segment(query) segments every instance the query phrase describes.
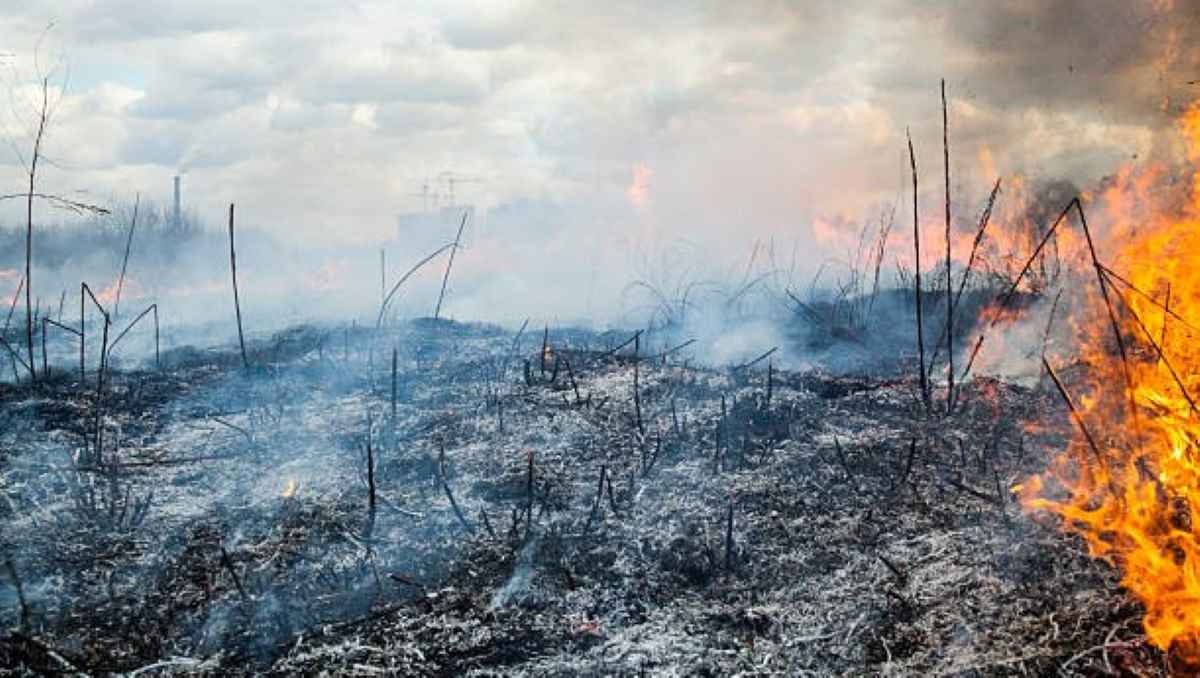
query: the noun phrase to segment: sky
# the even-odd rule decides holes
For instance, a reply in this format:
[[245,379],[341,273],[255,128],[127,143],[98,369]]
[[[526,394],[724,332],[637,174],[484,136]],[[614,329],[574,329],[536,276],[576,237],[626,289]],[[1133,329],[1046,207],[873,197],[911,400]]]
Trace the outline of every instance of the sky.
[[13,192],[21,190],[35,116],[37,73],[49,75],[54,109],[41,181],[48,193],[127,201],[136,193],[169,201],[171,176],[182,173],[186,206],[217,224],[230,201],[248,223],[304,244],[371,244],[393,237],[396,214],[423,208],[422,186],[444,171],[460,174],[456,197],[483,208],[517,204],[554,205],[562,242],[646,242],[688,239],[743,257],[756,237],[812,241],[825,223],[852,223],[906,192],[905,130],[911,129],[925,192],[935,190],[942,175],[939,80],[948,83],[955,202],[975,213],[996,174],[1054,178],[1085,187],[1131,159],[1170,155],[1172,122],[1198,89],[1197,3],[1131,0],[980,3],[856,0],[832,2],[451,2],[167,0],[0,0],[0,52],[8,105],[0,108],[0,181]]

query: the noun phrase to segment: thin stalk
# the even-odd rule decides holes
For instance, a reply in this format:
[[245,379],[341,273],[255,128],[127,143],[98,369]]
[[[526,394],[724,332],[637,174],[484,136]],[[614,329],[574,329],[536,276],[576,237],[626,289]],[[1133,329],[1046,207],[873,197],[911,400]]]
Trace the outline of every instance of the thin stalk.
[[1032,265],[1070,211],[1078,202],[1078,196],[1067,205],[1044,235],[1042,239],[1027,260],[1017,276],[993,308],[992,318],[985,329],[981,331],[974,345],[966,366],[960,375],[958,381],[964,383],[972,368],[988,332],[997,325],[1004,311],[1015,296],[1020,284]]
[[131,220],[120,276],[119,275],[113,314],[114,319],[119,317],[119,304],[124,280],[126,275],[128,262],[131,251],[132,242],[136,226],[138,213],[140,202],[140,193],[135,196],[135,203]]
[[28,358],[28,369],[31,376],[31,382],[36,381],[34,358],[32,301],[31,289],[33,213],[33,204],[35,193],[36,174],[41,152],[41,147],[49,117],[49,76],[42,78],[41,87],[42,98],[38,126],[34,141],[34,146],[28,170],[27,221],[25,252],[25,285],[26,331]]
[[527,483],[526,492],[527,496],[526,519],[526,532],[525,539],[528,540],[531,534],[533,517],[534,493],[534,453],[532,449],[527,454],[528,462]]
[[1171,285],[1169,280],[1166,287],[1163,318],[1159,343],[1160,346],[1166,346],[1167,330],[1169,319],[1169,313],[1171,298]]
[[3,332],[7,333],[10,323],[12,317],[18,300],[24,287],[24,278],[22,277],[14,294],[5,322]]
[[948,119],[945,80],[941,80],[941,93],[943,120],[943,137],[945,189],[945,244],[946,252],[945,273],[946,317],[945,326],[947,349],[947,370],[948,386],[946,398],[947,414],[953,410],[954,378],[954,338],[953,334],[954,304],[952,293],[951,250],[951,209],[950,176],[948,141]]
[[443,279],[441,289],[435,310],[434,319],[440,318],[440,312],[454,261],[456,252],[460,245],[462,235],[468,216],[469,212],[464,211],[462,219],[452,249],[451,249]]
[[[968,259],[967,264],[954,298],[954,307],[957,314],[962,298],[976,259],[978,250],[984,238],[1001,184],[999,177],[995,183],[991,192],[984,211],[981,216],[977,230]],[[940,354],[941,349],[945,345],[948,350],[952,350],[952,346],[946,343],[945,327],[943,330],[943,334],[935,346],[935,350],[929,364],[929,374],[931,375]]]
[[639,350],[639,342],[635,340],[635,348],[633,364],[633,390],[636,418],[636,424],[641,439],[644,439],[646,434],[642,413],[640,394],[639,375],[639,360],[638,356]]
[[249,364],[245,346],[239,296],[236,273],[236,257],[234,239],[234,204],[230,203],[229,209],[228,230],[229,234],[231,274],[239,341],[240,349],[244,368],[249,371]]
[[[118,335],[109,346],[109,352],[114,351],[121,340],[140,320],[153,311],[156,316],[157,305],[153,304],[148,307],[126,326]],[[157,361],[157,348],[156,350],[156,363]]]
[[248,597],[244,588],[227,551],[223,545],[221,545],[221,562],[230,574],[235,584],[236,589],[243,601],[247,601]]
[[454,246],[454,243],[447,243],[422,259],[404,274],[391,289],[381,305],[377,320],[377,329],[382,327],[383,320],[388,306],[395,295],[403,284],[406,281],[426,264],[448,249]]
[[1100,265],[1107,277],[1120,283],[1151,304],[1163,310],[1165,314],[1192,331],[1200,333],[1200,329],[1190,324],[1173,310],[1169,307],[1158,301],[1109,267],[1101,263]]
[[1083,229],[1091,258],[1108,314],[1111,329],[1117,342],[1119,351],[1122,359],[1123,371],[1126,383],[1127,398],[1134,424],[1135,432],[1140,428],[1140,420],[1135,401],[1133,377],[1129,366],[1128,353],[1125,343],[1108,290],[1109,283],[1104,273],[1104,268],[1099,261],[1085,215],[1080,203],[1077,199],[1074,204]]
[[919,217],[918,206],[918,180],[915,153],[910,134],[907,134],[913,187],[913,204],[914,220],[913,225],[915,258],[914,273],[916,327],[919,364],[919,374],[922,402],[927,413],[931,408],[929,384],[925,369],[925,363],[922,296]]
[[1118,293],[1117,297],[1144,334],[1149,342],[1156,352],[1158,361],[1165,365],[1194,415],[1200,415],[1196,403],[1175,368],[1167,357],[1161,344],[1156,342],[1152,333],[1125,298]]
[[734,568],[734,548],[735,546],[733,534],[734,518],[734,503],[732,497],[730,497],[727,510],[725,542],[725,567],[727,572],[732,572]]
[[[1043,357],[1043,365],[1055,386],[1066,404],[1071,415],[1086,440],[1098,463],[1108,476],[1108,466],[1095,440],[1087,427],[1069,394],[1049,362]],[[1110,475],[1109,479],[1110,489],[1115,497],[1121,497]]]

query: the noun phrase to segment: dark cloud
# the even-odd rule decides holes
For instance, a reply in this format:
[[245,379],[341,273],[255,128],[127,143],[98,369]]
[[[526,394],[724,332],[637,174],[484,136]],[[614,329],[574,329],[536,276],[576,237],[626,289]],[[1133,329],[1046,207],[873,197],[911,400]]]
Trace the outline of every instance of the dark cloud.
[[[1166,103],[1187,98],[1187,84],[1200,70],[1200,3],[1182,1],[1174,5],[1140,0],[1068,0],[1053,2],[1025,1],[987,4],[964,11],[945,4],[917,3],[911,8],[917,21],[940,28],[946,38],[947,74],[965,85],[980,102],[999,111],[1031,107],[1088,116],[1120,123],[1162,124],[1167,118],[1161,114]],[[908,64],[897,63],[887,73],[902,72]]]

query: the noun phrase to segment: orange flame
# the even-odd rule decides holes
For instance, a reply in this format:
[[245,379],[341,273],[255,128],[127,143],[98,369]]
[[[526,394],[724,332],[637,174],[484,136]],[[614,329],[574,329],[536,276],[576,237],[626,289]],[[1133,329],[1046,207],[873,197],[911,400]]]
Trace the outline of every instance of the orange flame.
[[1108,262],[1140,292],[1114,279],[1108,289],[1127,350],[1127,361],[1117,351],[1104,300],[1097,289],[1090,294],[1078,338],[1080,358],[1090,367],[1088,377],[1070,386],[1086,434],[1081,428],[1044,473],[1015,488],[1027,510],[1046,510],[1061,516],[1063,528],[1083,536],[1092,556],[1106,559],[1122,568],[1122,585],[1145,605],[1144,629],[1150,642],[1193,666],[1200,663],[1200,413],[1196,402],[1200,389],[1200,311],[1200,269],[1193,264],[1200,248],[1200,105],[1193,105],[1179,125],[1194,169],[1189,201],[1182,206],[1153,206],[1147,195],[1158,171],[1124,172],[1098,196],[1111,220]]

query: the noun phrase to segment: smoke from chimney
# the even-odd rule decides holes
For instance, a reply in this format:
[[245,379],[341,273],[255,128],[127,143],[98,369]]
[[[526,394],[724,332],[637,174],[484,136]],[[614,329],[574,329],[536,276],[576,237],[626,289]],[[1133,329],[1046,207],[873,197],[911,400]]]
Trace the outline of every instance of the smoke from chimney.
[[174,179],[174,191],[173,214],[173,224],[177,229],[181,224],[181,199],[180,176],[175,174]]

